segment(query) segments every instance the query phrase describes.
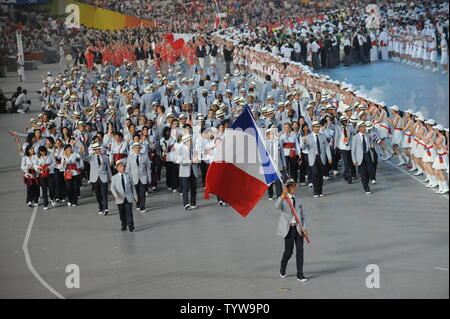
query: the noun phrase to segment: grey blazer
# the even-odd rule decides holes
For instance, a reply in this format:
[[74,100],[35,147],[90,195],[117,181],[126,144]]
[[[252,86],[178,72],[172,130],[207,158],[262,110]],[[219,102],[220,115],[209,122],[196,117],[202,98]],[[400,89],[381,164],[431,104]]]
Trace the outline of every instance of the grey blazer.
[[[341,136],[343,133],[343,127],[338,125],[337,124],[334,136],[334,141],[335,149],[338,148],[339,148],[339,144],[341,137]],[[349,142],[348,143],[351,148],[353,136],[355,135],[355,130],[353,126],[349,125],[347,125],[347,129],[348,137]]]
[[104,154],[100,154],[101,160],[102,162],[100,166],[99,166],[97,158],[97,154],[91,154],[87,156],[83,156],[83,160],[89,161],[90,166],[90,170],[89,183],[96,183],[99,177],[102,183],[106,183],[110,181],[112,174],[111,169],[109,165],[109,160],[108,156]]
[[[358,164],[360,166],[363,160],[363,143],[361,135],[362,134],[356,133],[352,140],[351,153],[353,162]],[[366,132],[365,136],[366,138],[366,144],[372,159],[373,161],[374,157],[372,148],[370,148],[370,143],[369,136]]]
[[[133,152],[130,152],[127,158],[126,173],[130,175],[135,185],[139,183],[140,180],[142,184],[147,184],[151,183],[151,163],[149,158],[147,154],[140,154],[138,155]],[[137,155],[139,158],[139,168],[136,161],[136,160]]]
[[[315,135],[312,133],[306,137],[307,139],[303,145],[308,151],[308,157],[309,165],[312,166],[314,165],[317,153],[318,153]],[[323,165],[325,165],[328,159],[332,159],[331,153],[329,145],[325,136],[322,132],[319,132],[320,153],[319,155]]]
[[192,163],[191,159],[190,158],[189,149],[187,146],[183,145],[179,148],[178,152],[178,156],[179,172],[179,177],[190,177],[191,173],[191,166],[195,177],[199,177],[200,173],[199,164],[197,163]]
[[[281,210],[281,213],[278,225],[277,235],[282,237],[286,237],[289,231],[290,227],[290,222],[293,215],[289,206],[285,199],[284,200],[280,196],[276,202],[275,207],[277,210]],[[297,195],[295,198],[295,204],[294,208],[297,214],[297,216],[300,220],[302,224],[303,229],[306,230],[306,221],[302,201]],[[297,230],[301,237],[303,236],[298,225],[296,225]]]
[[112,178],[110,189],[114,196],[119,196],[119,199],[115,200],[116,204],[123,204],[125,197],[129,203],[133,203],[133,200],[137,201],[137,195],[136,190],[134,186],[130,176],[126,173],[124,173],[125,187],[124,191],[121,181],[121,174],[117,172]]

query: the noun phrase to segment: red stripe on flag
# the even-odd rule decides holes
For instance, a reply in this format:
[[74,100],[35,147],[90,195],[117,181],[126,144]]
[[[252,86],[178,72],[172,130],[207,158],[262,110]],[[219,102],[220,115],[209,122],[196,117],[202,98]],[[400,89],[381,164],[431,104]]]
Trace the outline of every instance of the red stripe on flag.
[[267,185],[256,178],[246,173],[231,163],[223,163],[213,162],[208,169],[206,180],[205,198],[210,193],[215,194],[226,202],[245,218],[258,202],[267,190]]

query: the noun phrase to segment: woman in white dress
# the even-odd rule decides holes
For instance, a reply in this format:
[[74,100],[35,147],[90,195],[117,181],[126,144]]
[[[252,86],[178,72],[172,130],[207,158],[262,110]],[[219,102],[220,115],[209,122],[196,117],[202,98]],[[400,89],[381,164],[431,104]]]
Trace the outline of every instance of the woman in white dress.
[[449,188],[447,180],[444,172],[448,169],[448,152],[446,138],[444,135],[444,129],[442,125],[438,124],[434,128],[436,135],[436,139],[433,143],[433,145],[436,150],[436,156],[432,166],[437,177],[438,181],[439,189],[435,192],[439,194],[444,194],[449,192]]
[[411,161],[411,166],[406,168],[408,168],[412,170],[414,170],[415,163],[412,159],[412,153],[413,139],[413,135],[411,132],[413,128],[414,121],[413,120],[413,112],[410,108],[404,112],[404,116],[402,120],[403,122],[403,129],[404,133],[403,140],[401,145],[401,149],[402,147],[404,153],[408,159],[408,161]]
[[422,160],[424,144],[422,140],[424,134],[426,130],[424,124],[424,119],[422,114],[418,112],[416,115],[416,121],[415,126],[413,132],[414,139],[413,154],[413,158],[416,164],[417,172],[413,175],[417,176],[422,175],[424,171]]
[[383,150],[384,154],[383,160],[388,160],[395,154],[387,147],[386,142],[388,138],[390,133],[390,129],[386,120],[387,116],[386,110],[385,110],[383,105],[377,105],[378,110],[375,110],[373,119],[374,121],[373,123],[379,132],[380,136],[381,142],[380,144]]
[[425,171],[427,178],[423,181],[428,183],[425,187],[433,188],[438,186],[437,179],[435,175],[433,170],[432,165],[436,156],[436,151],[433,144],[435,137],[435,133],[433,127],[436,124],[434,120],[430,119],[425,122],[427,131],[424,136],[423,141],[424,146],[422,160]]
[[387,118],[393,128],[393,132],[391,142],[393,150],[399,161],[398,166],[403,166],[401,165],[407,164],[407,160],[404,159],[402,153],[401,155],[400,147],[403,141],[403,122],[401,117],[399,114],[399,107],[395,105],[390,108],[393,114],[393,118]]

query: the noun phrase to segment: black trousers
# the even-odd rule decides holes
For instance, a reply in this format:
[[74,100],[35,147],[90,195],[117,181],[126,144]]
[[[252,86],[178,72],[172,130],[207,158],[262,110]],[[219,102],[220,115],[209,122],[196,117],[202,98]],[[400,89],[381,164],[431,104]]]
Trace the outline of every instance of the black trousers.
[[172,162],[165,162],[166,172],[166,183],[167,187],[173,189],[177,189],[178,187],[178,181],[177,164],[176,164]]
[[48,197],[50,194],[50,199],[53,200],[55,199],[55,191],[54,178],[54,174],[49,174],[49,177],[39,177],[39,183],[42,190],[43,201],[44,203],[44,207],[48,207]]
[[[197,180],[193,173],[191,168],[191,173],[189,177],[180,177],[181,182],[181,186],[183,201],[183,207],[190,203],[191,207],[196,205],[196,193],[197,191],[196,186]],[[189,192],[190,194],[190,199],[189,196]]]
[[202,176],[202,184],[205,188],[206,184],[205,185],[206,176],[209,166],[209,163],[205,162],[206,161],[201,161],[200,164],[200,168]]
[[313,189],[314,195],[318,195],[322,194],[323,186],[323,178],[324,166],[319,156],[318,157],[317,155],[315,160],[314,165],[310,166],[311,172],[311,180],[313,184]]
[[340,150],[341,156],[343,160],[344,168],[343,176],[345,181],[351,181],[352,177],[351,170],[352,160],[351,155],[351,151],[349,150]]
[[275,181],[275,182],[271,184],[268,188],[268,192],[269,198],[273,198],[274,192],[274,188],[275,186],[276,196],[276,197],[280,197],[282,192],[282,186],[280,181]]
[[119,215],[122,227],[128,226],[130,227],[134,227],[134,223],[132,209],[132,203],[128,202],[125,197],[125,201],[121,204],[117,204],[119,212]]
[[297,273],[297,277],[303,276],[303,238],[298,232],[295,226],[291,226],[288,233],[285,238],[285,249],[282,258],[281,263],[281,267],[284,271],[286,269],[288,262],[292,255],[294,246],[295,244],[296,250],[296,259]]
[[27,191],[26,203],[32,202],[33,203],[38,203],[39,199],[39,185],[33,180],[31,184],[26,183]]
[[372,171],[372,175],[370,176],[370,180],[376,180],[376,174],[378,162],[378,153],[377,155],[376,151],[373,151],[374,158],[373,160]]
[[146,192],[147,188],[147,184],[142,184],[140,180],[137,185],[136,183],[135,186],[138,199],[137,203],[137,207],[141,210],[144,210],[145,208]]
[[151,166],[151,176],[152,180],[150,186],[152,187],[156,187],[159,180],[161,180],[161,176],[162,162],[161,158],[159,156],[155,156],[154,159],[151,160],[152,165]]
[[65,184],[64,179],[64,174],[57,169],[55,169],[54,177],[55,185],[55,198],[59,200],[62,200],[66,198]]
[[361,163],[358,167],[358,170],[361,177],[361,182],[365,191],[367,192],[370,191],[369,184],[370,177],[372,176],[373,167],[373,163],[369,152],[367,152],[366,154],[365,152],[363,159]]
[[103,212],[103,211],[108,209],[108,183],[103,183],[99,177],[98,179],[93,185],[94,192],[99,206],[99,212]]
[[80,175],[74,175],[71,180],[67,180],[65,181],[65,185],[67,196],[68,202],[72,204],[78,204],[78,197],[79,185]]
[[285,156],[285,158],[287,166],[286,170],[290,177],[291,178],[297,182],[298,176],[298,160],[297,156],[293,158],[292,158],[289,156]]
[[300,168],[299,172],[300,172],[299,178],[299,182],[301,183],[305,183],[306,181],[306,175],[308,175],[308,185],[311,181],[311,171],[310,167],[308,163],[308,154],[302,153],[301,155],[301,159],[302,163],[299,168]]

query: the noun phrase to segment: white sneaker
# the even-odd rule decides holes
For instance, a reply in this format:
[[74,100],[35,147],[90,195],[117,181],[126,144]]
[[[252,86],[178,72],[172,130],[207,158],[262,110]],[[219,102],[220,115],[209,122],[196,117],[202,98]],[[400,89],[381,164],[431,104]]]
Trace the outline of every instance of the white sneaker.
[[155,186],[151,188],[153,189],[151,190],[156,191],[157,188]]
[[33,203],[33,206],[36,207],[40,204],[37,203]]
[[170,192],[172,192],[172,188],[168,187],[167,190]]
[[71,207],[73,205],[69,202],[68,201],[67,206]]
[[306,186],[306,183],[302,182],[304,183],[300,183],[301,186]]
[[175,193],[178,191],[175,189],[173,189],[172,192]]
[[189,209],[192,210],[199,208],[195,205],[193,207],[191,204]]
[[376,184],[377,183],[376,180],[372,180],[372,184]]
[[268,200],[271,201],[275,198],[269,197]]
[[323,176],[323,180],[326,181],[327,181],[331,178],[328,176]]
[[98,213],[99,215],[103,215],[105,213],[103,211],[99,211]]
[[371,194],[371,191],[367,191],[366,194],[369,195]]
[[24,114],[25,113],[22,109],[18,109],[17,112],[17,113]]
[[32,205],[33,207],[32,202],[27,202],[27,206],[32,207]]
[[141,212],[139,213],[145,214],[146,212],[146,210],[144,209],[139,211]]
[[56,205],[56,202],[53,200],[51,200],[51,205],[54,206]]
[[136,211],[139,212],[140,212],[140,208],[136,208]]
[[418,176],[422,174],[423,173],[419,171],[415,173],[414,176]]
[[314,195],[314,198],[319,198],[319,195]]
[[309,188],[313,187],[313,183],[309,183],[308,186]]
[[339,172],[336,170],[333,171],[334,176],[337,176]]
[[78,205],[76,204],[72,204],[72,207],[76,207]]

